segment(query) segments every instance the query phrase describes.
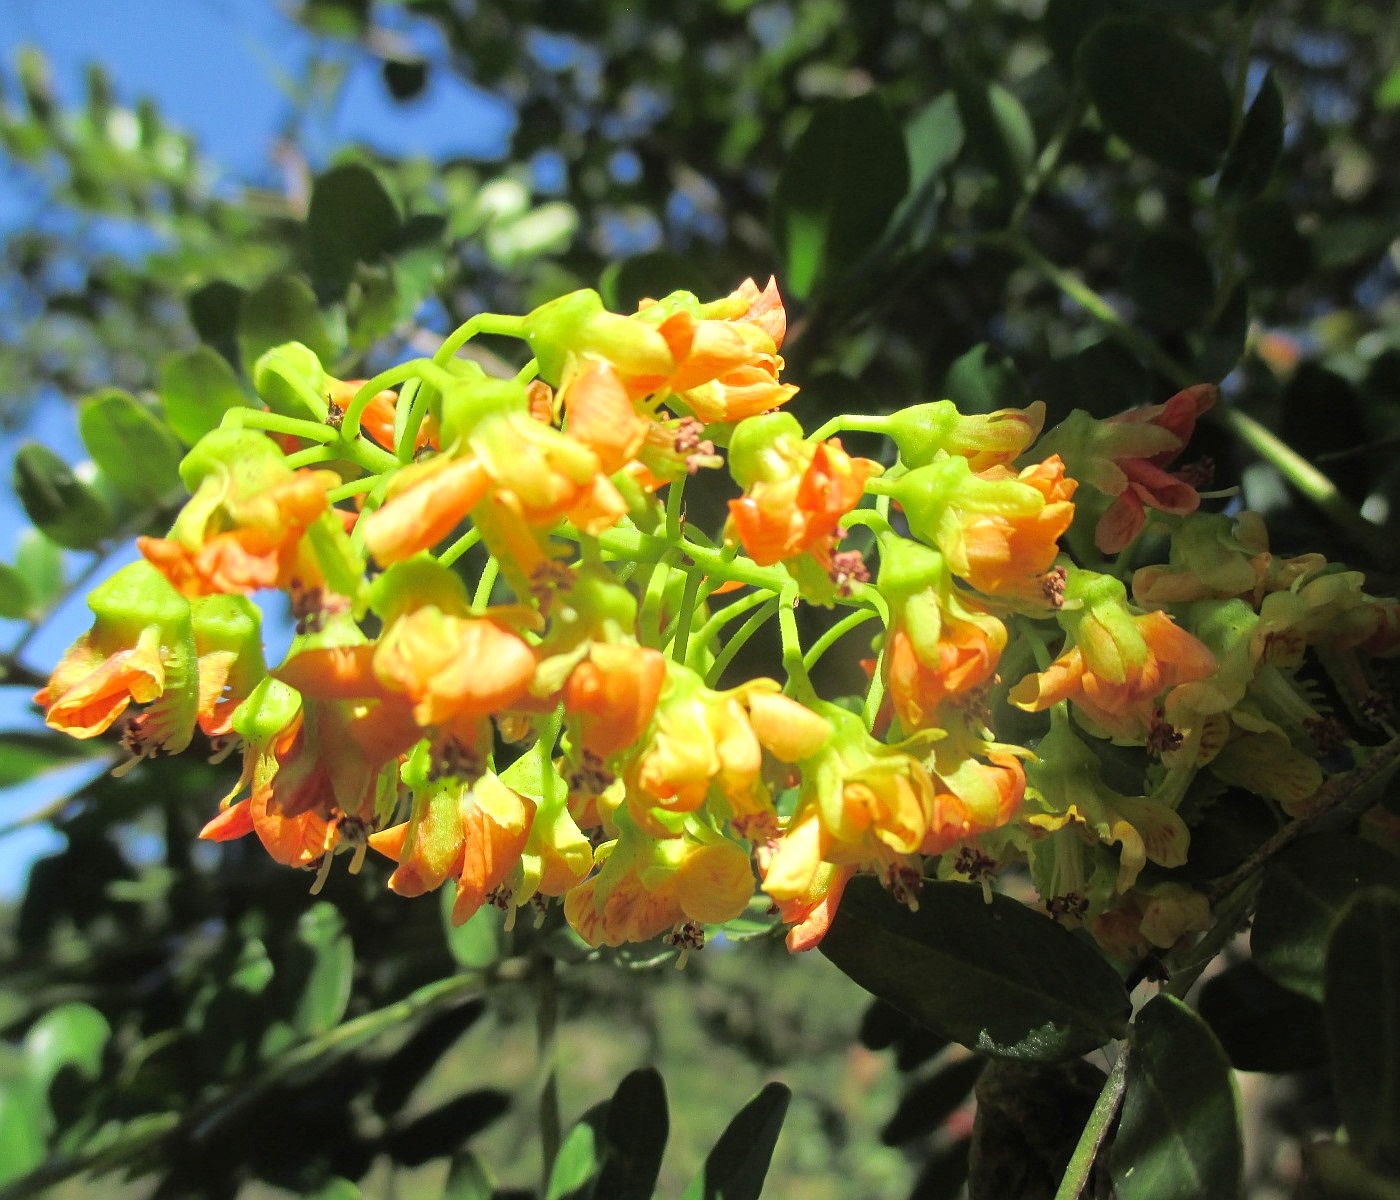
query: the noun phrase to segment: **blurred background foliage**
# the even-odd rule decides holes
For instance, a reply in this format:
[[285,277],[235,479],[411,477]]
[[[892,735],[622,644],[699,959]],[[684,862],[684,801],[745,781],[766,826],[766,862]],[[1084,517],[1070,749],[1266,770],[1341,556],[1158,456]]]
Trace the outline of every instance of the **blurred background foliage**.
[[[122,780],[104,776],[112,745],[78,746],[38,729],[24,706],[49,669],[40,632],[82,627],[68,598],[121,557],[132,533],[163,530],[179,503],[178,444],[199,436],[192,397],[247,403],[247,369],[266,347],[294,337],[316,348],[337,376],[359,377],[426,346],[479,310],[520,311],[569,289],[596,285],[615,307],[679,287],[720,295],[746,276],[778,275],[794,319],[785,353],[806,428],[839,411],[882,411],[948,395],[970,412],[1045,399],[1053,422],[1074,406],[1102,415],[1163,400],[1185,381],[1224,381],[1221,420],[1202,432],[1218,480],[1269,514],[1279,551],[1320,550],[1373,571],[1373,592],[1393,591],[1399,460],[1400,17],[1392,4],[1329,0],[538,0],[299,0],[290,12],[328,50],[291,105],[272,171],[252,184],[228,177],[150,103],[122,94],[119,63],[92,63],[82,98],[59,94],[42,53],[27,49],[4,68],[0,128],[7,178],[43,195],[47,220],[6,239],[0,295],[0,416],[23,432],[40,397],[64,396],[92,461],[69,461],[36,444],[16,457],[13,483],[30,523],[0,573],[9,732],[0,733],[0,781],[25,797],[0,809],[4,832],[44,823],[63,837],[0,920],[0,1195],[491,1196],[536,1195],[539,1050],[554,1041],[566,1119],[606,1100],[631,1068],[659,1063],[673,1114],[658,1195],[680,1195],[735,1112],[771,1078],[795,1092],[765,1196],[952,1197],[963,1185],[972,1127],[966,1100],[982,1065],[877,1007],[823,959],[792,959],[770,938],[708,948],[679,973],[644,961],[574,963],[552,922],[508,936],[485,921],[449,939],[436,904],[383,897],[384,866],[333,876],[323,901],[253,847],[195,842],[233,774],[197,761],[150,761]],[[373,62],[394,101],[412,106],[437,75],[452,73],[506,101],[517,120],[503,161],[400,159],[351,145],[309,157],[300,136],[315,113],[334,109],[348,62]],[[1306,498],[1254,455],[1271,430],[1321,472]],[[1258,1195],[1286,1194],[1290,1164],[1261,1157],[1248,1166]],[[1328,1108],[1295,1103],[1294,1133],[1329,1126]],[[986,1121],[1003,1111],[1004,1075],[980,1088]],[[646,1075],[614,1102],[655,1107]],[[485,339],[479,354],[501,366],[514,348]],[[438,54],[406,34],[428,23]],[[560,1018],[540,1026],[541,993]]]

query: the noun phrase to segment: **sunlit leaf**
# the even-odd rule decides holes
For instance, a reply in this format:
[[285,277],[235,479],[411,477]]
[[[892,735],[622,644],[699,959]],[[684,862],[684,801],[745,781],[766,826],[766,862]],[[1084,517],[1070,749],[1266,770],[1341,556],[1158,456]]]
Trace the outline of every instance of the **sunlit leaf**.
[[113,388],[103,390],[84,399],[79,409],[79,427],[85,446],[98,466],[124,496],[138,504],[158,506],[180,490],[178,467],[182,454],[181,445],[168,429],[129,393]]
[[218,426],[225,412],[232,408],[249,406],[250,402],[245,396],[231,367],[221,355],[208,346],[200,346],[190,351],[170,354],[160,364],[158,390],[166,419],[170,427],[183,442],[191,446],[206,433]]

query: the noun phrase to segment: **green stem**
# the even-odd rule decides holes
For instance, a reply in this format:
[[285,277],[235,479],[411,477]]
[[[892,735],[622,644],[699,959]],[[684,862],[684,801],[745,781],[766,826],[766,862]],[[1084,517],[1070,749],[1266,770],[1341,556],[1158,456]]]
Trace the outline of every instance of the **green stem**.
[[1124,1044],[1107,1077],[1069,1161],[1053,1200],[1077,1200],[1083,1194],[1103,1142],[1117,1115],[1125,1090],[1129,1048]]
[[562,1140],[562,1124],[558,1083],[557,1029],[558,1025],[558,984],[554,960],[542,950],[537,956],[535,974],[538,997],[536,1020],[537,1048],[542,1078],[539,1100],[539,1133],[541,1149],[541,1196],[548,1193],[549,1183]]
[[701,584],[700,572],[688,570],[679,613],[663,636],[670,641],[670,651],[673,662],[684,663],[694,614],[699,602],[699,591]]
[[322,443],[287,455],[285,461],[288,468],[297,469],[328,461],[334,460],[337,456],[335,449],[330,444]]
[[349,481],[327,491],[327,500],[333,504],[339,501],[371,490],[381,480],[379,475],[368,475],[357,479]]
[[751,637],[772,617],[781,603],[777,597],[768,597],[760,608],[750,616],[725,645],[724,649],[718,654],[707,672],[706,681],[707,686],[715,687],[726,669]]
[[249,407],[236,407],[226,411],[220,423],[221,428],[232,429],[246,428],[292,436],[320,443],[335,442],[340,436],[337,431],[322,423]]
[[468,341],[480,333],[497,334],[505,336],[524,337],[524,325],[522,317],[488,313],[483,313],[471,318],[447,337],[433,356],[433,362],[440,367],[446,365]]
[[884,701],[885,687],[883,664],[887,646],[882,646],[878,655],[870,684],[862,710],[862,721],[867,731],[873,732]]
[[809,676],[796,619],[796,605],[798,594],[796,587],[791,585],[780,595],[778,612],[783,664],[788,676],[788,683],[785,690],[804,703],[818,699]]
[[873,609],[861,609],[851,613],[827,629],[807,650],[802,659],[804,669],[809,673],[836,641],[855,628],[878,615]]
[[473,526],[436,557],[440,565],[449,566],[456,562],[459,558],[479,542],[481,538],[480,530]]
[[[727,605],[711,615],[691,639],[690,643],[694,656],[709,645],[723,627],[743,613],[756,606],[770,601],[772,596],[763,591],[753,591]],[[696,666],[697,662],[691,661],[690,666]]]
[[490,600],[500,569],[498,560],[492,555],[486,562],[474,593],[472,604],[473,611],[479,612],[489,606]]
[[395,412],[394,450],[396,458],[403,463],[412,461],[416,448],[417,433],[427,412],[429,402],[435,391],[421,379],[411,379],[403,385]]
[[341,425],[341,436],[347,441],[357,438],[363,412],[373,398],[380,392],[416,378],[426,381],[439,389],[453,381],[453,377],[432,360],[420,358],[396,365],[365,381],[356,393],[345,410]]

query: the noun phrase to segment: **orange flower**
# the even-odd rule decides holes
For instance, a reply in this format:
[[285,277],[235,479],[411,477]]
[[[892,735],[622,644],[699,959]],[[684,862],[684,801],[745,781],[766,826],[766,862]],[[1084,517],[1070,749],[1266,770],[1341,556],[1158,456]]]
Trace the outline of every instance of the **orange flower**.
[[612,475],[633,461],[645,442],[651,422],[637,413],[617,372],[604,361],[591,359],[573,363],[559,389],[566,417],[566,433],[596,454],[601,473]]
[[1135,615],[1127,605],[1125,587],[1114,578],[1072,569],[1067,580],[1066,599],[1083,607],[1067,607],[1058,615],[1075,644],[1043,672],[1026,677],[1009,692],[1009,701],[1028,711],[1041,711],[1063,700],[1072,700],[1083,715],[1099,730],[1123,743],[1142,744],[1157,718],[1157,700],[1171,687],[1205,678],[1217,670],[1216,658],[1201,641],[1176,625],[1164,611]]
[[910,732],[936,724],[941,707],[951,699],[970,693],[990,682],[1006,642],[1006,627],[977,603],[957,590],[941,554],[902,537],[881,538],[881,565],[878,585],[890,605],[890,620],[883,662],[888,690],[904,730]]
[[753,892],[754,878],[748,855],[742,847],[699,826],[688,826],[683,835],[655,840],[624,822],[619,838],[597,850],[598,873],[566,894],[565,913],[573,929],[592,946],[644,941],[670,930],[678,930],[677,944],[699,946],[704,936],[698,926],[723,923],[741,914]]
[[986,753],[987,763],[970,756],[959,759],[953,754],[936,755],[934,775],[937,793],[928,830],[919,851],[927,855],[940,854],[971,837],[1007,826],[1020,809],[1026,788],[1025,770],[1019,758],[1012,754],[989,749]]
[[564,690],[564,710],[576,729],[575,743],[580,751],[604,761],[637,745],[651,721],[667,674],[667,661],[659,651],[634,644],[595,642],[570,674]]
[[888,493],[904,507],[913,535],[943,552],[954,574],[988,594],[1032,594],[1040,592],[1040,577],[1053,565],[1059,551],[1058,540],[1073,520],[1075,480],[1066,477],[1063,462],[1055,455],[1014,475],[1008,468],[996,467],[975,475],[966,458],[950,456],[914,470],[886,485],[871,488]]
[[508,787],[496,775],[488,773],[470,784],[457,780],[423,784],[416,795],[413,818],[369,837],[370,846],[400,864],[389,880],[389,887],[403,896],[415,896],[436,888],[451,877],[456,879],[457,895],[451,915],[454,925],[468,921],[517,868],[527,843],[536,810],[535,802]]
[[[391,451],[395,449],[395,422],[399,394],[391,390],[382,390],[374,395],[361,412],[360,429],[381,446]],[[327,398],[334,410],[345,411],[366,381],[362,380],[341,380],[328,378]],[[431,422],[425,420],[419,427],[415,439],[415,451],[429,447],[438,448],[438,440]]]
[[1147,507],[1175,515],[1191,514],[1199,506],[1199,495],[1190,481],[1165,469],[1180,454],[1191,437],[1196,421],[1215,404],[1219,391],[1214,385],[1202,384],[1183,389],[1164,404],[1133,410],[1102,422],[1078,411],[1049,434],[1044,444],[1064,456],[1074,477],[1087,483],[1112,500],[1097,521],[1094,543],[1106,554],[1121,552],[1137,535],[1145,524]]
[[78,738],[93,738],[107,731],[133,704],[149,706],[129,724],[124,743],[134,759],[158,752],[176,753],[188,746],[197,720],[215,702],[201,703],[199,661],[189,602],[146,562],[137,562],[122,569],[94,590],[87,601],[95,616],[93,627],[70,647],[34,700],[45,710],[45,724]]
[[384,505],[360,519],[365,545],[377,562],[385,565],[404,560],[443,541],[482,499],[491,487],[491,476],[481,461],[470,455],[459,457],[444,455],[401,468],[388,487]]

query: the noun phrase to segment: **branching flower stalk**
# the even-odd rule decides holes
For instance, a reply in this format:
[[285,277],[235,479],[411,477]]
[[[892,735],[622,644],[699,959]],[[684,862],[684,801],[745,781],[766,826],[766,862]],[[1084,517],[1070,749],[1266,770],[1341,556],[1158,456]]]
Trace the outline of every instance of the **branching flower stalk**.
[[[898,902],[916,908],[922,881],[1027,869],[1049,917],[1088,930],[1123,968],[1185,946],[1210,923],[1212,898],[1174,873],[1188,861],[1193,816],[1225,786],[1251,790],[1297,821],[1333,801],[1340,772],[1386,740],[1387,659],[1400,652],[1400,606],[1365,593],[1360,576],[1316,555],[1278,558],[1254,514],[1205,512],[1189,452],[1193,428],[1216,404],[1215,388],[1190,381],[1161,404],[1102,421],[1078,411],[1047,431],[1043,405],[968,416],[946,400],[885,414],[842,414],[809,435],[788,408],[798,389],[781,378],[786,314],[775,285],[749,282],[711,303],[682,292],[615,314],[591,291],[566,294],[523,316],[481,314],[434,351],[364,381],[334,379],[304,345],[269,350],[253,373],[264,408],[236,408],[185,457],[181,476],[191,496],[166,536],[137,539],[142,558],[90,594],[94,620],[37,696],[50,726],[87,739],[119,730],[129,762],[194,746],[242,756],[242,777],[201,835],[215,842],[254,834],[277,861],[324,876],[340,850],[356,871],[370,849],[394,862],[389,888],[410,897],[453,883],[457,922],[486,906],[558,901],[573,931],[592,947],[659,938],[691,951],[764,892],[795,950],[820,943],[853,874],[874,874]],[[255,592],[285,594],[298,630],[282,662],[265,663]],[[456,352],[484,332],[520,339],[526,366],[497,378]],[[722,529],[699,529],[687,514],[686,490],[727,469],[732,488]],[[1030,262],[1103,319],[1123,323],[1077,280],[1035,256]],[[777,678],[754,671],[753,637],[777,620]],[[836,435],[859,430],[885,439],[879,459],[851,456]],[[833,692],[837,652],[866,669],[863,688]],[[1166,562],[1140,565],[1146,533],[1167,534]],[[1340,715],[1317,708],[1322,676],[1347,700]]]

